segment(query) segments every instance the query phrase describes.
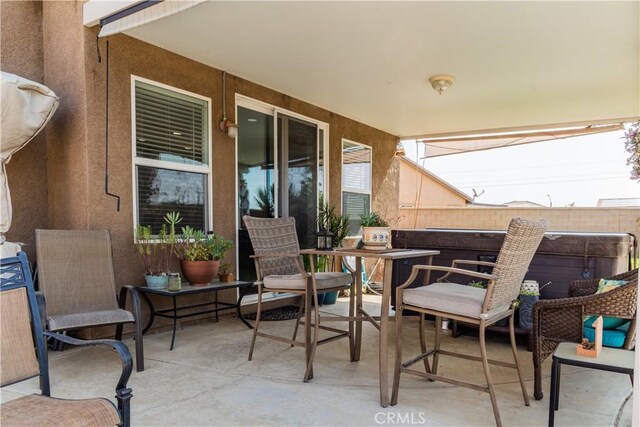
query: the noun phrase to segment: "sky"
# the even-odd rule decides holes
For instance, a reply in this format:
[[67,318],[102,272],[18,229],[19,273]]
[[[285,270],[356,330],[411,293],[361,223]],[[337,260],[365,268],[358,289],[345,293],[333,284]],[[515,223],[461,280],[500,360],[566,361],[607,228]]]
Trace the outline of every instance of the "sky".
[[640,198],[640,183],[630,179],[630,166],[625,165],[629,154],[624,150],[623,131],[613,132],[476,152],[423,159],[423,145],[414,141],[403,141],[407,156],[443,179],[469,195],[482,194],[474,200],[478,203],[500,204],[516,200],[521,201],[525,200],[547,206],[559,207],[570,206],[587,207],[596,206],[599,198]]

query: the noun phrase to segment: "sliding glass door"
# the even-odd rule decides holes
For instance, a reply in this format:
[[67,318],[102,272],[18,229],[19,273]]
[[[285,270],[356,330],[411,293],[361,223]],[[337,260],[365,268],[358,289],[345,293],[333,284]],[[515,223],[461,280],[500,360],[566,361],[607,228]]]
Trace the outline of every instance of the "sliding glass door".
[[325,161],[324,161],[326,125],[288,112],[283,112],[273,107],[250,100],[239,100],[237,110],[239,128],[237,140],[238,202],[238,275],[241,280],[255,280],[254,264],[250,257],[253,252],[242,217],[246,215],[269,218],[290,216],[295,218],[300,246],[304,248],[314,246],[319,198],[325,187]]

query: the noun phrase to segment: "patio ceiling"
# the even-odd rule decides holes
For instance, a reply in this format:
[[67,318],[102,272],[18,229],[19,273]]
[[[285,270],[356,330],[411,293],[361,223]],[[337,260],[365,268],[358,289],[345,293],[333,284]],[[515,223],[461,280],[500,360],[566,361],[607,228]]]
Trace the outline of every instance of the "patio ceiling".
[[[441,133],[634,118],[640,117],[640,11],[638,2],[327,2],[279,2],[209,1],[168,17],[127,30],[128,35],[402,137],[430,135]],[[441,73],[452,74],[457,80],[441,97],[427,83],[428,76]],[[91,8],[95,0],[91,0],[85,6]]]

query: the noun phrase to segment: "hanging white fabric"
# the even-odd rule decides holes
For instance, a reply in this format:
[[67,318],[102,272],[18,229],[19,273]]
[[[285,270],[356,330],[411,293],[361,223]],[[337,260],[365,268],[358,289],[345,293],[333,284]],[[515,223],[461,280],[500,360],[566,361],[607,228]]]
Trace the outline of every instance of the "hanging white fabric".
[[170,0],[164,0],[164,1],[104,25],[101,29],[98,36],[103,37],[109,36],[115,34],[124,32],[131,29],[181,12],[206,1],[207,0],[184,0],[180,1]]
[[0,176],[0,247],[2,257],[15,255],[15,251],[19,250],[19,246],[5,241],[4,235],[10,228],[12,216],[11,200],[6,173],[6,165],[10,160],[12,155],[23,147],[35,137],[50,119],[56,110],[59,103],[59,99],[54,92],[45,86],[9,73],[1,72],[1,108],[0,159],[1,163]]

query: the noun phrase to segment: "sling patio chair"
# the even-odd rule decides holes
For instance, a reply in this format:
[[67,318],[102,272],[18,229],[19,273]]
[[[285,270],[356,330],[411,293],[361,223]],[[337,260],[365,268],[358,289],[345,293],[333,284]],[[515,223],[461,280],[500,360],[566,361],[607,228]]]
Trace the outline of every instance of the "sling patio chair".
[[[354,360],[353,322],[354,300],[355,292],[353,288],[355,281],[350,273],[338,272],[314,272],[313,266],[311,274],[305,271],[301,256],[294,218],[262,218],[243,216],[253,248],[258,290],[258,300],[255,326],[253,333],[248,360],[252,360],[253,353],[257,337],[267,338],[305,348],[306,358],[306,368],[303,381],[307,382],[313,378],[313,361],[317,346],[344,337],[349,338],[349,344],[351,360]],[[265,292],[279,292],[301,295],[303,299],[291,339],[260,332],[260,319],[262,311],[262,300]],[[320,316],[318,308],[318,292],[332,292],[350,288],[350,309],[349,317],[333,316]],[[320,325],[322,321],[349,321],[349,331]],[[301,316],[303,310],[305,314],[305,341],[297,341],[296,338]],[[319,340],[319,329],[327,330],[336,333],[330,337]],[[313,337],[309,334],[313,326]],[[312,322],[311,313],[312,309],[314,314]]]
[[[96,340],[90,341],[75,339],[58,333],[44,332],[42,325],[42,313],[39,309],[39,298],[35,293],[26,255],[21,251],[18,256],[0,260],[0,315],[1,325],[0,368],[2,387],[39,376],[41,394],[26,395],[2,404],[0,408],[0,425],[5,426],[108,426],[120,425],[126,427],[130,426],[130,401],[133,391],[126,386],[132,371],[132,359],[128,348],[121,342],[113,340]],[[54,338],[68,344],[85,346],[97,345],[110,347],[117,352],[122,362],[122,370],[116,388],[117,407],[109,399],[99,398],[80,400],[59,399],[50,397],[50,388],[46,342],[45,337]]]
[[[545,221],[537,222],[514,217],[511,222],[491,274],[477,272],[459,268],[422,265],[413,266],[411,274],[405,283],[396,289],[396,358],[391,405],[397,404],[400,378],[400,374],[404,372],[423,377],[433,381],[441,381],[489,393],[496,423],[500,427],[501,421],[489,366],[493,364],[516,369],[520,384],[525,405],[529,407],[529,400],[518,362],[514,328],[514,305],[518,297],[520,287],[532,259],[544,235],[547,226]],[[481,357],[442,350],[440,344],[443,317],[478,325]],[[482,362],[486,379],[486,385],[472,383],[438,374],[438,359],[440,354]],[[509,318],[510,339],[514,363],[510,363],[488,359],[485,341],[485,329],[505,317]],[[419,334],[422,354],[402,363],[402,327],[404,310],[411,310],[420,313]],[[477,288],[455,283],[435,283],[415,288],[404,289],[414,282],[421,271],[443,271],[448,273],[439,280],[444,280],[453,273],[488,281],[487,289]],[[425,313],[435,316],[435,330],[434,349],[427,351],[424,331]],[[424,362],[425,372],[409,368],[420,360]],[[462,264],[473,264],[474,262],[463,261]],[[428,362],[432,355],[432,364]]]
[[[37,267],[39,291],[43,293],[45,301],[46,329],[53,332],[70,331],[84,328],[116,325],[115,339],[121,340],[123,324],[133,323],[136,347],[136,371],[144,371],[143,343],[138,292],[121,292],[121,299],[117,301],[110,232],[106,230],[36,230]],[[132,295],[133,313],[124,309],[126,293]]]
[[[599,315],[620,319],[620,324],[613,324],[603,332],[603,345],[622,348],[629,350],[633,349],[636,329],[638,278],[638,270],[636,269],[604,279],[576,280],[569,285],[569,298],[541,300],[533,306],[533,353],[534,375],[534,396],[537,401],[543,398],[542,385],[542,362],[553,353],[561,342],[569,342],[580,343],[585,334],[585,319]],[[598,286],[601,280],[612,281],[623,281],[616,288],[606,292],[598,293]]]

